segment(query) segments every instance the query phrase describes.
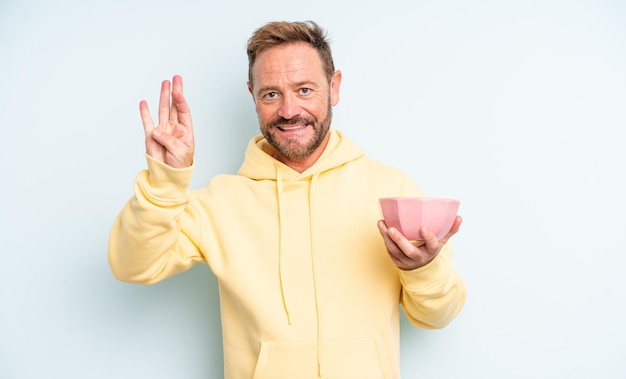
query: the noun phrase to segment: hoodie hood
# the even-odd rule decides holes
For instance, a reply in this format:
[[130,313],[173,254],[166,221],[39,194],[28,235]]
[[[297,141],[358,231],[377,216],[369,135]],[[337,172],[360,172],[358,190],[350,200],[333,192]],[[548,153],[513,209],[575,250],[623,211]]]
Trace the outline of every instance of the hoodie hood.
[[323,172],[327,171],[364,156],[364,152],[340,132],[331,128],[329,131],[330,137],[328,144],[321,156],[312,166],[303,172],[299,173],[281,162],[273,158],[274,149],[261,134],[251,139],[246,150],[243,163],[238,172],[239,175],[245,176],[255,180],[278,180],[279,176],[284,180],[299,180],[308,179]]

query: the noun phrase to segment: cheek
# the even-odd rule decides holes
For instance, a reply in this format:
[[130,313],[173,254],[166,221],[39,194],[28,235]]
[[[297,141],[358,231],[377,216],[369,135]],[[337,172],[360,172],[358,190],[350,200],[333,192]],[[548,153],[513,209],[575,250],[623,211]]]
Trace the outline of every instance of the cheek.
[[326,116],[328,100],[328,99],[324,97],[318,99],[314,102],[311,103],[309,107],[306,108],[306,111],[310,114],[314,116],[319,119],[323,118]]
[[272,120],[275,114],[275,112],[272,107],[266,106],[268,105],[257,104],[256,109],[257,116],[261,124],[263,125]]

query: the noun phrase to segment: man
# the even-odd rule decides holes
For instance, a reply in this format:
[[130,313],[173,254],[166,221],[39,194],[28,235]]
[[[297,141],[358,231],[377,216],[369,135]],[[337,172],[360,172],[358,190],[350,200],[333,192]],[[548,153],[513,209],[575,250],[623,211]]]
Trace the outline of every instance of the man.
[[145,132],[148,169],[141,172],[135,181],[134,194],[115,222],[110,236],[109,261],[116,278],[133,283],[153,283],[190,268],[195,262],[207,262],[219,281],[226,378],[399,378],[399,303],[413,325],[425,328],[443,328],[461,311],[465,298],[465,286],[453,267],[447,240],[458,231],[461,221],[459,216],[449,234],[439,240],[428,230],[421,231],[425,244],[412,243],[380,220],[378,198],[390,196],[421,196],[421,192],[406,174],[369,158],[342,133],[330,128],[332,109],[338,102],[342,73],[335,70],[329,45],[322,29],[313,22],[273,22],[258,29],[248,42],[249,72],[248,88],[253,98],[262,134],[250,141],[238,175],[217,175],[204,189],[188,190],[193,164],[194,143],[190,110],[183,95],[182,79],[178,76],[162,83],[156,128],[145,100],[139,106]]

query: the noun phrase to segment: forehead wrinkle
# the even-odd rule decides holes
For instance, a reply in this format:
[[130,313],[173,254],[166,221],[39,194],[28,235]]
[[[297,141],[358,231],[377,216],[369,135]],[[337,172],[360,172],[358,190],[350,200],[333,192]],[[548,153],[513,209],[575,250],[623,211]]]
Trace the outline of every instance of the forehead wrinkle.
[[280,87],[292,87],[300,85],[304,83],[310,82],[310,80],[301,78],[306,77],[305,69],[301,66],[295,68],[291,65],[277,64],[273,64],[273,67],[263,70],[259,70],[257,74],[261,88],[268,89],[277,89]]

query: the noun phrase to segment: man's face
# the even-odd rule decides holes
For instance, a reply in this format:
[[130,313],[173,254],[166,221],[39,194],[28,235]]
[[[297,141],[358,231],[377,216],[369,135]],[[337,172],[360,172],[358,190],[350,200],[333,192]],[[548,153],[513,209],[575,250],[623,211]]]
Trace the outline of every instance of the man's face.
[[307,43],[294,43],[275,47],[260,53],[252,69],[253,83],[248,83],[248,87],[255,101],[261,132],[276,151],[275,158],[291,166],[297,166],[304,170],[314,163],[323,151],[329,138],[328,131],[331,121],[332,107],[338,103],[341,73],[336,71],[329,86],[318,52]]

